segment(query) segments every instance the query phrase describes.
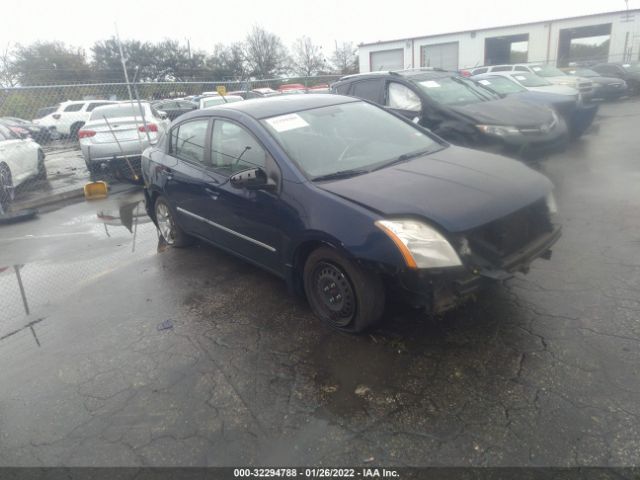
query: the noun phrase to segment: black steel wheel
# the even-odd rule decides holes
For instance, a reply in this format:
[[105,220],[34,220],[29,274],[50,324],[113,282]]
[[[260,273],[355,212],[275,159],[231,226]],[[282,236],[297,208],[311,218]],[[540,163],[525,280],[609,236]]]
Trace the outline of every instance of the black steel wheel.
[[385,294],[382,282],[378,275],[374,272],[364,269],[332,248],[322,247],[310,253],[304,268],[304,287],[307,298],[314,314],[320,318],[333,328],[344,332],[357,333],[364,331],[372,327],[381,319],[384,308]]

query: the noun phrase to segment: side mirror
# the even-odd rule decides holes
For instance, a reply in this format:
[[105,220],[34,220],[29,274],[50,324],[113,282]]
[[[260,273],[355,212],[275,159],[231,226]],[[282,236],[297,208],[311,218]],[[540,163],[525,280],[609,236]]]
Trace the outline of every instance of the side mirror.
[[159,117],[163,120],[167,119],[168,117],[167,113],[164,111],[158,111]]
[[274,188],[275,184],[269,181],[265,171],[260,168],[249,168],[251,169],[244,170],[235,174],[230,177],[230,182],[233,187],[238,188],[244,188],[250,190],[259,190],[261,189],[270,190]]

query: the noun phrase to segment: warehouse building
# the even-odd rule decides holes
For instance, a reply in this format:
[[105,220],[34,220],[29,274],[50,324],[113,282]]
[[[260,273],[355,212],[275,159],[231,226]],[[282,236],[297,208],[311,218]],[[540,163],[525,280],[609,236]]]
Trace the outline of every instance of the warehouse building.
[[576,62],[589,61],[631,62],[640,60],[640,10],[636,9],[508,26],[464,31],[459,32],[361,44],[359,48],[359,58],[360,72],[427,67],[437,67],[449,70],[507,63],[541,62],[563,67]]

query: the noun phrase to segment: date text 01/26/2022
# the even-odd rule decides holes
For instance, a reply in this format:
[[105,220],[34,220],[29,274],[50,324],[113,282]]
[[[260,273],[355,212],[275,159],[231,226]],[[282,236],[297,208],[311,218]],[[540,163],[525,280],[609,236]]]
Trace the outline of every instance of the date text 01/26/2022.
[[398,473],[395,469],[377,468],[360,468],[356,469],[352,468],[236,468],[233,473],[236,478],[250,477],[259,478],[279,477],[292,478],[300,477],[303,478],[400,478]]

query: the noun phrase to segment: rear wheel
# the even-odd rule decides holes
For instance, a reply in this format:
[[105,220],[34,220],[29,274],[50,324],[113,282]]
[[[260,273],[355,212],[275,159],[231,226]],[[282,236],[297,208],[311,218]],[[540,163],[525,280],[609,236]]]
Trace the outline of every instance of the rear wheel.
[[157,226],[163,239],[168,245],[176,247],[185,247],[193,243],[193,238],[185,233],[176,223],[173,211],[165,197],[160,196],[156,199],[154,211]]
[[47,172],[45,164],[45,155],[43,151],[39,149],[38,154],[37,176],[36,178],[40,180],[46,180],[47,176]]
[[305,264],[303,277],[306,296],[315,315],[320,318],[333,328],[344,332],[353,333],[362,332],[372,327],[380,321],[384,310],[385,296],[383,284],[379,276],[373,272],[366,271],[358,265],[335,250],[328,247],[321,247],[310,254]]
[[70,137],[75,140],[78,140],[78,133],[84,124],[84,122],[78,122],[73,124],[72,124],[70,128]]
[[0,214],[8,212],[10,206],[14,198],[14,188],[13,186],[11,172],[6,164],[0,164]]

